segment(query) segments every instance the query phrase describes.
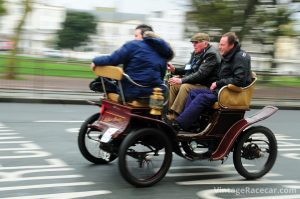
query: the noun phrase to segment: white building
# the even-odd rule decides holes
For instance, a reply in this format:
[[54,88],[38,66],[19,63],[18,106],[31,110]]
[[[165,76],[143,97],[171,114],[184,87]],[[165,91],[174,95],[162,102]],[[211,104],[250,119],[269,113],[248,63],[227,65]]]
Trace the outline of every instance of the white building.
[[[29,13],[26,19],[25,25],[24,25],[20,43],[19,48],[28,52],[37,52],[47,48],[51,47],[51,43],[55,38],[57,31],[61,29],[61,25],[65,18],[66,9],[64,7],[50,6],[45,4],[37,3],[33,3],[33,7],[32,12]],[[8,39],[14,35],[14,29],[22,16],[23,10],[22,2],[21,4],[20,1],[12,0],[8,0],[4,3],[8,13],[0,18],[0,37]]]
[[136,26],[146,21],[146,16],[142,14],[135,14],[121,13],[117,12],[113,9],[110,11],[105,11],[101,8],[97,8],[98,11],[93,11],[92,14],[94,14],[98,22],[97,27],[97,34],[92,36],[91,37],[92,41],[88,44],[93,50],[98,52],[102,54],[109,54],[118,48],[127,41],[134,39],[134,30]]
[[[134,30],[137,25],[144,23],[151,25],[157,34],[171,43],[176,52],[176,58],[183,60],[186,62],[192,49],[188,39],[184,39],[185,10],[175,6],[169,9],[163,8],[156,6],[155,9],[150,9],[145,13],[128,13],[124,7],[128,4],[122,4],[114,3],[112,7],[100,8],[96,8],[92,11],[82,10],[81,11],[89,12],[95,15],[98,21],[97,30],[97,34],[91,36],[91,41],[84,47],[77,50],[91,50],[101,54],[107,54],[115,50],[127,41],[133,39]],[[61,26],[65,19],[67,8],[60,6],[53,6],[44,1],[39,0],[34,2],[32,12],[28,14],[19,45],[19,48],[23,50],[27,53],[34,53],[41,52],[48,48],[54,48],[50,45],[55,40],[57,31],[63,27]],[[7,11],[7,15],[0,17],[0,39],[5,38],[9,39],[14,33],[14,29],[20,19],[23,12],[23,7],[20,0],[7,0],[5,4]],[[174,3],[179,2],[174,0]]]

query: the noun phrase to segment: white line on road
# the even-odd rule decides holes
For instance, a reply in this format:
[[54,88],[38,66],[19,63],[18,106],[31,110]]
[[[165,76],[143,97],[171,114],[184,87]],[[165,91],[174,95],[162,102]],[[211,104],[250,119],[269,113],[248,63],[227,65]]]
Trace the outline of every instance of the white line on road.
[[91,185],[95,183],[91,182],[77,182],[75,183],[58,183],[48,184],[30,185],[21,186],[5,187],[1,187],[0,190],[1,191],[21,190],[28,189],[39,189],[44,188],[61,187],[67,187],[76,186]]
[[65,162],[59,159],[45,159],[45,161],[49,164],[45,165],[28,166],[22,166],[6,167],[1,167],[1,164],[0,167],[0,171],[3,170],[15,170],[32,169],[40,169],[51,168],[66,167],[68,166]]
[[70,199],[81,198],[90,196],[94,196],[106,194],[110,194],[112,192],[105,190],[101,190],[99,191],[95,191],[77,192],[62,193],[54,194],[47,194],[41,195],[23,196],[18,197],[0,198],[1,199],[51,199],[57,198],[64,199]]
[[222,181],[222,178],[217,178],[219,179],[204,180],[186,181],[181,182],[177,182],[177,184],[182,185],[211,185],[216,184],[220,185],[220,184],[224,185],[241,184],[279,184],[290,184],[299,183],[299,181],[293,180],[259,180],[253,181],[238,179],[229,181],[226,180],[229,179],[230,178],[223,178],[227,181]]
[[20,151],[24,150],[22,151],[27,150],[38,150],[42,149],[37,145],[32,143],[24,143],[26,144],[21,144],[22,147],[20,148],[0,148],[0,151]]
[[25,137],[18,136],[14,136],[16,137],[0,137],[0,140],[5,140],[16,139],[20,139]]
[[279,148],[278,151],[295,151],[298,150],[296,151],[300,150],[300,148],[284,148],[286,149]]
[[32,143],[32,141],[0,141],[0,144],[19,144]]
[[80,129],[81,128],[69,128],[65,130],[68,132],[71,133],[78,133]]
[[295,159],[296,160],[300,160],[300,154],[298,153],[285,153],[280,156],[282,156],[288,158]]
[[14,178],[4,179],[0,179],[0,182],[13,182],[24,181],[41,180],[62,179],[79,178],[84,177],[81,175],[67,175],[61,176],[55,175],[57,176],[48,176],[32,177],[28,177]]
[[0,133],[1,136],[14,135],[19,135],[19,133]]
[[[167,173],[166,177],[177,177],[186,176],[184,177],[189,176],[200,176],[211,175],[209,176],[214,175],[220,175],[231,174],[235,174],[238,172],[234,171],[217,171],[213,172],[201,172],[185,173]],[[271,177],[277,176],[281,176],[280,174],[270,173],[266,175],[270,176],[268,177],[273,176]],[[217,180],[219,179],[214,179]]]
[[284,187],[291,189],[300,189],[300,185],[284,185]]

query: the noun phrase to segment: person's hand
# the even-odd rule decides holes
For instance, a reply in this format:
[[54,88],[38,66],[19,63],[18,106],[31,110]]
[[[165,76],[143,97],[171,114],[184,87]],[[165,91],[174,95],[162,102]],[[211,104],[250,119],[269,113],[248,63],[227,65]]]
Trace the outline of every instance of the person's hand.
[[175,70],[175,68],[173,64],[169,63],[167,64],[167,68],[170,72],[174,72]]
[[182,84],[182,79],[177,77],[173,77],[169,79],[168,83],[171,85],[177,85],[175,84],[179,85]]
[[210,90],[214,90],[218,87],[217,86],[216,82],[213,82],[210,87]]
[[95,68],[96,67],[94,63],[92,62],[90,65],[91,69],[94,70]]

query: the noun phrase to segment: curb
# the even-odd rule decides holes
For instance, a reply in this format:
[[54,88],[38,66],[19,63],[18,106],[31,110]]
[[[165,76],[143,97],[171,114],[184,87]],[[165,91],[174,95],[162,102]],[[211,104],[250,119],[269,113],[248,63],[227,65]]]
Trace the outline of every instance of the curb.
[[[28,98],[18,97],[1,97],[0,95],[0,104],[1,102],[10,103],[30,103],[51,104],[62,104],[83,105],[91,105],[87,102],[88,100],[93,101],[98,101],[102,97],[98,95],[97,97],[87,97],[84,99],[70,99],[69,100],[70,96],[68,98],[64,98],[61,96],[57,98],[49,98],[45,97],[41,98],[27,97]],[[251,109],[260,109],[268,105],[275,106],[281,110],[300,110],[300,104],[299,100],[275,100],[273,99],[272,101],[264,99],[253,99],[251,106]]]
[[6,103],[31,103],[48,104],[62,104],[79,105],[89,105],[87,101],[89,100],[78,100],[58,99],[47,99],[29,98],[0,98],[0,104],[1,102]]

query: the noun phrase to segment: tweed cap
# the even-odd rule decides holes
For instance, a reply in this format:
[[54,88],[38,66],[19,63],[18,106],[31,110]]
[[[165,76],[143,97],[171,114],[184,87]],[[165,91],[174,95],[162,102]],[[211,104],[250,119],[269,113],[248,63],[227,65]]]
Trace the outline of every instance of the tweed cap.
[[200,41],[198,42],[206,41],[210,41],[209,35],[205,33],[195,33],[197,34],[193,35],[190,41],[193,42]]

